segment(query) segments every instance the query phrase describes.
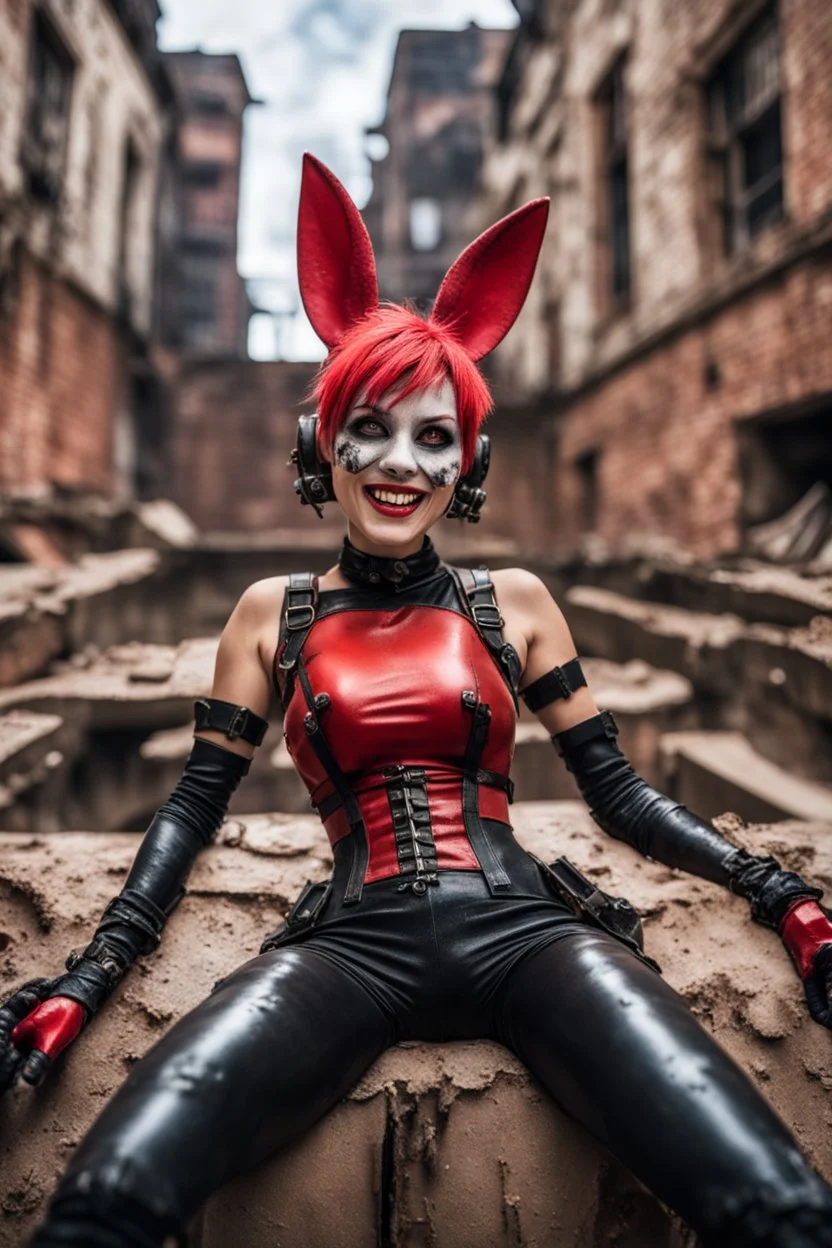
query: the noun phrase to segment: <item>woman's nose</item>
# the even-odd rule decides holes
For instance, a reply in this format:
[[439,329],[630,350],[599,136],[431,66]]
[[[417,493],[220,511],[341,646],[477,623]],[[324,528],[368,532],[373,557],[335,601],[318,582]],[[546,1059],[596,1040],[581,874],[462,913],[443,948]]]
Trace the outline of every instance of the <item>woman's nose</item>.
[[379,461],[379,468],[400,480],[414,477],[420,469],[415,459],[410,438],[398,437],[393,439],[383,455]]

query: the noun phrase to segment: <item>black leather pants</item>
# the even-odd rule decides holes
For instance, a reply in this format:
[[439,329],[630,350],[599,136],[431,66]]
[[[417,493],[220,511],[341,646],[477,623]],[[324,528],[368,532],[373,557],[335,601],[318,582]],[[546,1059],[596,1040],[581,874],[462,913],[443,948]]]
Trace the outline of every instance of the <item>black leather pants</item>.
[[220,984],[211,997],[176,1025],[137,1066],[79,1148],[35,1243],[40,1248],[72,1244],[92,1248],[154,1248],[183,1227],[214,1189],[300,1135],[342,1097],[386,1046],[400,1039],[493,1038],[513,1048],[560,1103],[698,1231],[708,1248],[832,1248],[832,1192],[805,1161],[787,1130],[737,1066],[699,1025],[676,992],[616,939],[574,921],[525,854],[520,890],[510,897],[492,898],[480,873],[448,871],[423,896],[399,891],[396,878],[368,885],[359,907],[342,908],[336,887],[316,927],[300,939],[250,962]]

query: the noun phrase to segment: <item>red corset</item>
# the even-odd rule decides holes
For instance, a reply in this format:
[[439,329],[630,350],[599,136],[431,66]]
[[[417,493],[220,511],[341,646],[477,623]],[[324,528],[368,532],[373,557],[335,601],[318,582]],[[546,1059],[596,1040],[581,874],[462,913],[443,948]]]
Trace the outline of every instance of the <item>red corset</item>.
[[351,833],[347,816],[308,730],[311,706],[332,755],[355,795],[366,830],[368,854],[365,884],[391,875],[412,873],[414,857],[440,869],[478,870],[480,865],[468,837],[463,812],[463,775],[472,773],[472,728],[477,704],[488,728],[474,764],[480,818],[509,822],[506,783],[514,751],[515,709],[506,681],[472,620],[457,610],[431,605],[386,606],[382,609],[341,609],[317,619],[306,638],[284,721],[286,746],[322,817],[332,846]]

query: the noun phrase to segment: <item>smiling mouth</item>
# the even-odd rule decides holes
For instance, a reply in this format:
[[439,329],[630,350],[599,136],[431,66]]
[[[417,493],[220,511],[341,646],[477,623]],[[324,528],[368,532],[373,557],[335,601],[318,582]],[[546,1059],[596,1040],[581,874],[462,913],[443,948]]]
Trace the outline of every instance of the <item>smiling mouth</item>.
[[426,496],[424,492],[399,488],[376,486],[365,486],[364,492],[374,509],[387,516],[409,516],[415,511]]

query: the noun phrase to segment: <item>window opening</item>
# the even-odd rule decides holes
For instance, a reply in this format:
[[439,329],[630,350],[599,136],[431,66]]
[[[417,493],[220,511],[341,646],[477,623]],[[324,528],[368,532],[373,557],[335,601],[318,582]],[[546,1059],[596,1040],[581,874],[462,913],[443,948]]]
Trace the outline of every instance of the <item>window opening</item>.
[[601,148],[600,172],[601,188],[601,227],[599,233],[602,251],[601,266],[603,277],[602,304],[607,311],[615,311],[629,301],[631,289],[630,210],[629,187],[628,132],[629,122],[625,79],[626,57],[621,56],[603,83],[596,97],[599,113]]
[[22,157],[27,170],[29,190],[36,197],[52,205],[58,202],[64,169],[74,62],[57,33],[41,12],[36,11],[34,16],[33,35]]
[[723,252],[730,255],[748,245],[760,232],[784,218],[784,203],[779,30],[776,5],[769,5],[717,66],[707,85],[707,110],[718,212],[721,222]]

